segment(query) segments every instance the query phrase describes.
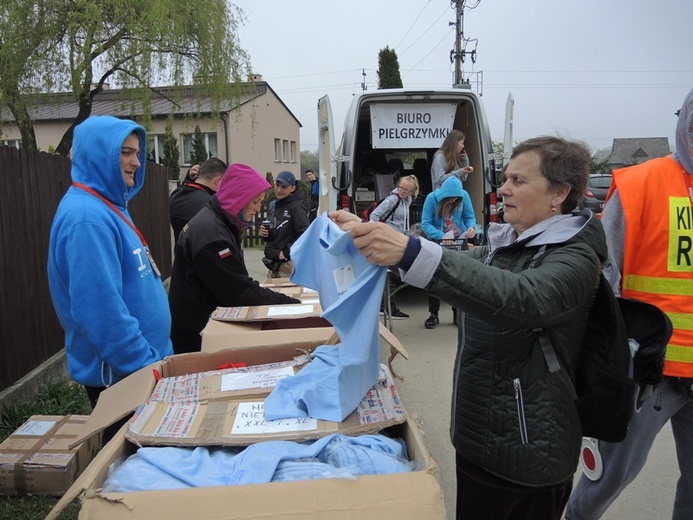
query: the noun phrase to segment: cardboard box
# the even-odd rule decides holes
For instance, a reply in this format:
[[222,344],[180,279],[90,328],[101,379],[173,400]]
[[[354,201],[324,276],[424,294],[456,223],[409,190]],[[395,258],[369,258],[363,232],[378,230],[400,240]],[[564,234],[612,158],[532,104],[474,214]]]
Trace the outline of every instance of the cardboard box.
[[234,486],[226,486],[178,490],[124,493],[101,493],[110,465],[118,459],[135,453],[137,447],[125,438],[125,427],[104,447],[87,469],[56,505],[45,520],[54,520],[63,508],[81,494],[82,506],[79,519],[118,520],[149,520],[153,518],[165,518],[169,520],[213,519],[222,520],[246,520],[262,518],[277,518],[293,520],[379,520],[395,518],[399,520],[442,520],[446,518],[442,491],[435,477],[436,466],[426,449],[415,424],[407,414],[405,423],[386,429],[387,433],[405,439],[410,459],[418,462],[419,470],[410,472],[384,475],[361,476],[354,479],[329,479]]
[[[317,295],[309,292],[307,295],[310,303],[303,305],[275,305],[251,307],[219,308],[214,313],[201,333],[202,339],[201,348],[202,352],[212,352],[230,348],[240,348],[261,345],[292,343],[297,346],[303,342],[312,348],[328,343],[336,331],[327,320],[320,317],[322,310],[315,300]],[[285,311],[291,307],[302,312]]]
[[71,449],[69,446],[78,436],[87,420],[88,416],[55,416],[35,415],[28,420],[0,445],[0,494],[19,494],[62,495],[74,482],[95,455],[100,447],[100,433]]

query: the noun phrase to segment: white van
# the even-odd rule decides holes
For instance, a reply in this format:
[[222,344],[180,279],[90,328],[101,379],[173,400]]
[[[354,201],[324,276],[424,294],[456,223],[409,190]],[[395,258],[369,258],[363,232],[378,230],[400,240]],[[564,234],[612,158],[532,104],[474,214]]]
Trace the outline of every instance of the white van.
[[[436,90],[387,89],[360,93],[355,96],[346,117],[341,143],[336,147],[329,96],[321,98],[318,104],[319,138],[320,212],[338,209],[346,209],[359,215],[375,201],[386,197],[396,181],[390,172],[397,165],[402,175],[415,174],[426,195],[431,185],[430,165],[435,152],[451,129],[461,130],[465,135],[465,147],[474,170],[463,184],[470,195],[476,215],[479,232],[483,234],[488,223],[496,220],[497,199],[496,195],[497,177],[493,147],[485,113],[479,95],[467,88]],[[419,221],[424,196],[412,204],[410,223]]]

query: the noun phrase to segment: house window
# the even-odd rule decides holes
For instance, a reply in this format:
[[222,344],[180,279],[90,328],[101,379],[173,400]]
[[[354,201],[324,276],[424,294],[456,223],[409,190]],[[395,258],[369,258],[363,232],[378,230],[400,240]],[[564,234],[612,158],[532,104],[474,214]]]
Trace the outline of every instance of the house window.
[[[217,133],[202,133],[208,158],[213,157],[218,157],[217,137]],[[193,146],[192,146],[194,134],[182,134],[183,142],[183,156],[185,165],[192,165],[191,156]]]
[[279,139],[274,139],[275,162],[281,162],[281,140]]
[[283,143],[283,161],[285,162],[289,162],[289,144],[288,140],[283,140],[282,145]]
[[147,160],[155,162],[161,164],[163,160],[164,150],[163,146],[165,135],[153,134],[147,134]]
[[19,149],[23,146],[21,140],[16,139],[14,140],[4,140],[0,141],[0,143],[4,146],[11,146],[16,148]]
[[295,141],[291,141],[290,146],[291,155],[290,160],[293,164],[297,162],[297,144]]

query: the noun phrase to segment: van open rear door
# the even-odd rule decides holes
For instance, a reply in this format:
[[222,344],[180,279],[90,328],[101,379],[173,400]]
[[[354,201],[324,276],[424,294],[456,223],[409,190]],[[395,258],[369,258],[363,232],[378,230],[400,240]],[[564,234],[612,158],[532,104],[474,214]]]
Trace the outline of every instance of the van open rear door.
[[320,197],[319,201],[318,214],[321,214],[326,211],[335,210],[337,207],[338,182],[337,178],[337,166],[335,158],[336,144],[334,138],[334,128],[331,107],[328,96],[326,95],[318,100],[318,121],[319,143],[318,157],[319,161],[319,177]]

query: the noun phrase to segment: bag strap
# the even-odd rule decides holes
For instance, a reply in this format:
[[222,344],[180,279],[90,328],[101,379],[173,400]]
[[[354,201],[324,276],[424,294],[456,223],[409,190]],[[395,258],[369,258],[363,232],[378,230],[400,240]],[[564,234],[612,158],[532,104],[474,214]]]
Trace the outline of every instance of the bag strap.
[[385,222],[393,215],[402,199],[398,196],[397,195],[397,200],[395,205],[393,207],[380,221],[381,222]]

